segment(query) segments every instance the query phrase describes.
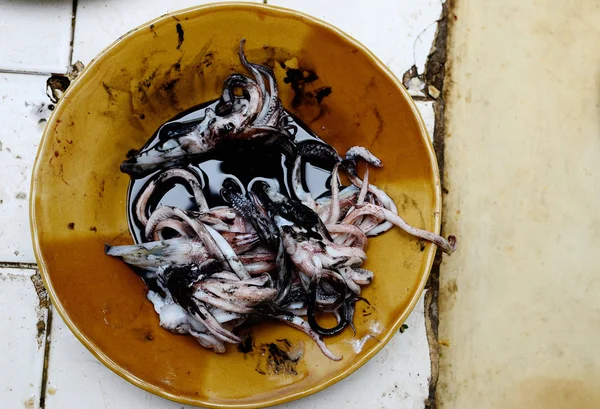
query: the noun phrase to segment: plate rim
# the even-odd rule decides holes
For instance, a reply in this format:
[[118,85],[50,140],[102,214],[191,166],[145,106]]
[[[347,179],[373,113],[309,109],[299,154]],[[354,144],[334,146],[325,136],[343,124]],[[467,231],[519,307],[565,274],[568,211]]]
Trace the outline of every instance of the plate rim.
[[[41,253],[36,214],[37,180],[40,176],[41,159],[49,140],[49,133],[63,105],[59,102],[50,117],[43,132],[35,159],[31,177],[29,206],[30,228],[34,252],[39,271],[53,306],[75,337],[106,367],[130,383],[150,393],[178,403],[202,407],[218,409],[232,408],[239,409],[256,409],[290,402],[314,394],[331,386],[349,376],[371,359],[387,344],[412,312],[423,292],[431,271],[437,248],[431,243],[427,252],[423,274],[414,294],[403,313],[399,315],[391,329],[377,344],[360,359],[336,375],[329,378],[320,384],[295,393],[251,403],[216,403],[206,399],[190,399],[168,392],[161,388],[148,383],[121,367],[107,356],[89,339],[85,336],[71,320],[55,292]],[[302,12],[284,7],[258,3],[242,2],[225,2],[221,1],[182,9],[170,12],[137,26],[119,37],[95,56],[68,88],[62,100],[68,99],[73,89],[72,84],[87,76],[102,57],[117,45],[135,33],[161,21],[186,13],[210,11],[216,9],[252,9],[253,12],[258,11],[274,12],[280,16],[301,19],[310,24],[330,31],[347,43],[360,50],[388,76],[402,93],[418,123],[421,137],[425,140],[425,146],[433,173],[434,193],[433,219],[434,223],[434,233],[439,234],[441,227],[442,198],[441,191],[441,178],[434,148],[424,121],[413,99],[398,78],[376,55],[360,42],[337,27],[318,18]]]

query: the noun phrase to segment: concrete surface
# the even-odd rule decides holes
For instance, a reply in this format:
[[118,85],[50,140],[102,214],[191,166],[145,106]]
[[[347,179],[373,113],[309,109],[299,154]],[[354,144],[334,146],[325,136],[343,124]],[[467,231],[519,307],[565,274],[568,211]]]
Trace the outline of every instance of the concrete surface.
[[600,244],[600,213],[597,206],[600,187],[600,51],[596,41],[600,34],[600,3],[596,1],[509,0],[500,2],[458,0],[451,5],[446,101],[446,121],[445,230],[458,235],[460,250],[444,260],[441,268],[440,323],[441,366],[437,397],[441,409],[488,408],[542,409],[600,408],[600,298],[600,269],[596,255]]

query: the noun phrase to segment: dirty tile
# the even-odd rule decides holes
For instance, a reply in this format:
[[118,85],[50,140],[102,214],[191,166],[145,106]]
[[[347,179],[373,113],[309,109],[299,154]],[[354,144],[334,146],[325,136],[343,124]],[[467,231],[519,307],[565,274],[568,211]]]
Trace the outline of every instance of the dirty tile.
[[431,101],[416,101],[415,103],[419,111],[424,122],[430,137],[431,141],[433,142],[434,131],[435,123],[435,116],[433,104],[435,104]]
[[3,351],[11,351],[7,353],[0,354],[0,374],[0,395],[3,408],[25,408],[30,409],[39,408],[42,374],[44,361],[45,339],[45,333],[47,314],[45,293],[40,292],[42,299],[41,303],[32,280],[33,270],[0,269],[0,327],[0,345]]
[[[78,2],[74,41],[73,61],[81,60],[86,66],[99,52],[130,30],[165,13],[209,3],[209,0],[177,0],[166,2],[155,0],[149,0],[142,3],[131,1],[105,0],[97,1],[82,1]],[[257,2],[259,0],[250,0]]]
[[0,153],[0,212],[0,261],[8,262],[35,262],[30,236],[28,211],[30,180],[33,164],[45,122],[50,113],[48,99],[45,93],[45,85],[46,77],[36,75],[8,74],[0,73]]
[[[423,298],[405,324],[409,326],[402,334],[398,333],[381,352],[357,372],[341,382],[313,396],[277,407],[286,408],[327,409],[340,406],[341,402],[347,408],[362,408],[366,407],[422,409],[429,390],[428,384],[430,372],[429,350],[426,337],[424,321]],[[131,409],[171,409],[192,408],[165,400],[150,394],[128,383],[102,365],[72,334],[56,313],[53,318],[46,402],[46,409],[61,409],[72,406],[72,402],[86,402],[87,409],[98,409],[108,407],[125,407]]]
[[72,4],[72,0],[58,0],[48,1],[36,0],[28,1],[0,0],[0,36],[2,46],[0,46],[0,70],[16,70],[47,73],[54,72],[58,73],[65,72],[67,68],[70,49]]
[[[367,47],[388,66],[399,79],[415,64],[418,73],[422,74],[435,37],[437,22],[441,15],[443,0],[383,0],[376,3],[362,0],[336,0],[328,1],[325,8],[321,0],[269,0],[268,4],[286,7],[300,11],[321,19],[334,25],[359,41]],[[412,94],[418,94],[418,88],[415,83],[411,89]]]

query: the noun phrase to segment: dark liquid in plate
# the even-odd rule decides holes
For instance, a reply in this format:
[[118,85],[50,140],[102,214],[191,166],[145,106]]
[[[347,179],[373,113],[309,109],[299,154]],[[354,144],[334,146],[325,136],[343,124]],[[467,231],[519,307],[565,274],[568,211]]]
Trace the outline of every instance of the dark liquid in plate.
[[[286,166],[284,154],[274,145],[258,145],[257,146],[227,153],[218,157],[208,157],[190,163],[186,168],[199,175],[203,188],[203,192],[209,207],[224,206],[228,205],[221,197],[220,192],[224,179],[233,178],[247,191],[251,189],[253,183],[258,180],[265,181],[281,193],[289,197],[294,197],[291,181],[292,163]],[[156,190],[149,204],[151,212],[158,207],[165,205],[173,206],[186,210],[197,210],[194,198],[186,188],[174,179],[172,184],[168,182]],[[325,168],[303,161],[302,172],[304,189],[316,198],[330,191],[331,175],[332,167]],[[135,205],[138,194],[149,181],[166,169],[161,169],[145,177],[131,180],[128,191],[127,212],[130,231],[136,243],[144,242],[143,233],[136,221],[135,212]],[[203,117],[207,108],[215,109],[218,100],[188,109],[164,124],[189,121]],[[297,127],[294,141],[315,140],[324,142],[298,119],[284,111],[289,117],[289,123]],[[143,148],[147,149],[158,143],[160,127]]]

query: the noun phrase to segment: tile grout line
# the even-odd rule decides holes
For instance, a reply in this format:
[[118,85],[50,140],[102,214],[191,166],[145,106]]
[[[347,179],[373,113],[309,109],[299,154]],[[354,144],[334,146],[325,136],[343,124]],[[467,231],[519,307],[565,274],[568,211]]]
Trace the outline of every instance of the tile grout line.
[[11,269],[28,269],[37,270],[39,266],[35,263],[15,262],[14,262],[0,262],[0,268]]
[[[440,91],[440,97],[433,100],[434,122],[433,144],[438,163],[443,201],[444,193],[444,171],[445,101],[443,95],[443,88],[445,77],[445,67],[447,55],[448,21],[449,11],[453,7],[452,0],[443,1],[441,15],[437,22],[436,34],[425,65],[424,76],[426,85],[432,85]],[[429,381],[429,395],[425,402],[425,409],[433,409],[437,407],[436,394],[439,372],[439,350],[438,337],[439,315],[438,306],[440,265],[442,261],[442,253],[439,248],[436,253],[434,261],[426,287],[427,291],[425,299],[425,316],[426,334],[429,346],[431,373]],[[442,233],[444,227],[443,218],[441,227]]]
[[3,74],[12,74],[31,75],[50,76],[51,74],[52,73],[46,72],[31,71],[23,70],[16,70],[6,69],[0,68],[0,73]]
[[[68,73],[73,63],[74,44],[75,28],[78,4],[78,0],[73,0],[72,5],[72,11],[71,30],[69,48],[68,63],[63,73],[56,73],[59,74],[64,74]],[[35,71],[24,70],[14,69],[6,69],[0,68],[0,74],[6,73],[7,74],[16,74],[33,75],[50,76],[54,73],[49,72]]]
[[53,314],[53,308],[51,303],[48,308],[48,313],[46,323],[46,327],[43,370],[41,381],[40,394],[39,405],[39,409],[45,409],[46,398],[48,378],[48,372],[50,351],[51,337]]
[[77,13],[78,4],[78,0],[73,0],[72,5],[72,10],[71,33],[69,53],[67,72],[73,64],[74,42],[75,33],[75,29]]

